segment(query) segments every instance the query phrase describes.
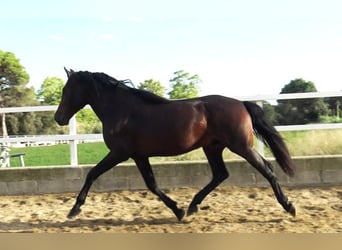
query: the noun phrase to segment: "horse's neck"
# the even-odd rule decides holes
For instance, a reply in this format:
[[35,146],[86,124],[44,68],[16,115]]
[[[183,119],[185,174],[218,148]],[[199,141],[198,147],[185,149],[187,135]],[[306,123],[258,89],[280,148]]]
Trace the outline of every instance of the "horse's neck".
[[103,122],[108,119],[113,120],[118,116],[121,116],[125,114],[129,114],[131,110],[132,106],[131,102],[133,97],[125,91],[119,90],[115,91],[105,92],[93,99],[89,104],[100,120]]

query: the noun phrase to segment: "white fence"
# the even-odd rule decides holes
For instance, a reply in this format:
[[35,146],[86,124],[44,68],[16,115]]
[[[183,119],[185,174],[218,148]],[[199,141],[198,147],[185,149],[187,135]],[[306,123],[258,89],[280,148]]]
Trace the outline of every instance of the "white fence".
[[[103,141],[102,134],[77,134],[76,129],[76,121],[75,116],[69,121],[69,134],[61,135],[23,136],[16,136],[18,137],[11,136],[7,138],[0,138],[0,143],[6,144],[32,142],[30,143],[58,141],[69,141],[70,147],[70,165],[74,166],[78,166],[77,147],[78,141],[86,141],[90,140],[97,141]],[[325,98],[326,97],[342,97],[342,90],[337,92],[318,92],[302,93],[290,94],[268,95],[244,96],[236,96],[235,98],[244,101],[254,101],[262,106],[262,101],[293,99]],[[330,124],[317,124],[299,125],[275,126],[278,131],[312,130],[333,129],[342,129],[342,123],[332,123]],[[58,106],[34,106],[30,107],[20,107],[0,108],[0,113],[8,113],[48,111],[55,111]],[[260,142],[257,149],[263,154],[263,144]]]

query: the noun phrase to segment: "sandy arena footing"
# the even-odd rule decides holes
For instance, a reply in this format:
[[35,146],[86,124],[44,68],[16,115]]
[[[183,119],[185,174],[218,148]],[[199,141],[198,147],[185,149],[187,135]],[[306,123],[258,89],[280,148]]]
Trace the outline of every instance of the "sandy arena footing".
[[[147,190],[137,191],[120,191],[108,193],[90,193],[80,215],[73,219],[67,219],[66,216],[74,203],[76,194],[57,194],[26,196],[0,196],[0,232],[72,232],[76,233],[85,232],[129,232],[194,233],[205,233],[218,232],[222,233],[235,232],[293,232],[297,233],[312,232],[342,232],[342,187],[312,188],[284,188],[285,193],[296,207],[298,215],[294,218],[283,211],[270,188],[232,187],[221,187],[212,192],[199,207],[199,212],[178,222],[175,216],[166,206]],[[186,209],[192,198],[199,189],[191,188],[179,188],[166,191],[168,195],[178,202],[179,207]]]

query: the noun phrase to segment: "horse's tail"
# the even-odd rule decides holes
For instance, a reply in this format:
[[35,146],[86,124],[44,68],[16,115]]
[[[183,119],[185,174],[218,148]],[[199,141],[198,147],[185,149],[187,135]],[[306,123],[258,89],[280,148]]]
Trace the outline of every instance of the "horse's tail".
[[269,146],[278,163],[285,173],[290,176],[294,176],[295,168],[294,164],[292,160],[286,145],[281,136],[273,126],[269,122],[266,118],[263,109],[256,104],[251,102],[245,101],[243,103],[249,113],[251,117],[254,131],[257,137],[263,141],[267,146]]

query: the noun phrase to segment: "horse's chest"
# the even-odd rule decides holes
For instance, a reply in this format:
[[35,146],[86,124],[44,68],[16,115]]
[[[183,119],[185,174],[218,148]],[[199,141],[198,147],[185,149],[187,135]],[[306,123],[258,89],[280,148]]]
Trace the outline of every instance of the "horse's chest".
[[108,132],[104,134],[107,136],[112,137],[122,136],[121,135],[125,134],[125,131],[127,131],[129,120],[128,118],[123,118],[116,121],[106,125],[104,123],[104,131],[106,131]]

